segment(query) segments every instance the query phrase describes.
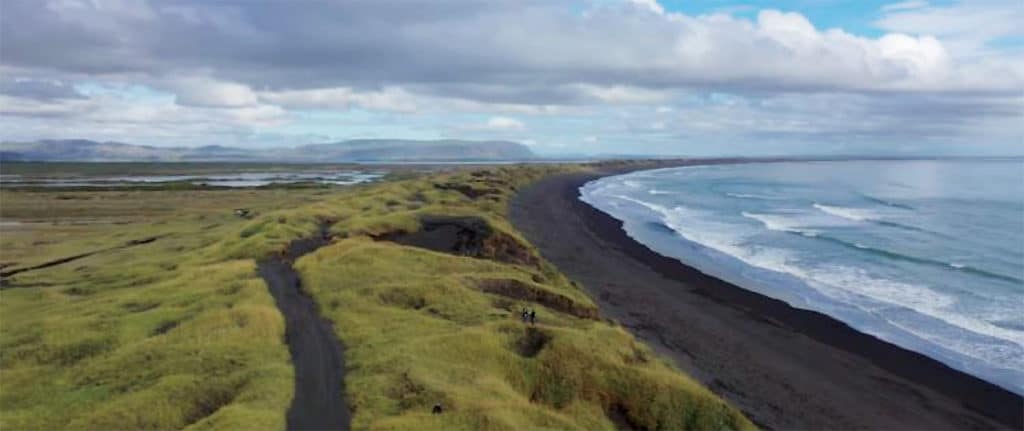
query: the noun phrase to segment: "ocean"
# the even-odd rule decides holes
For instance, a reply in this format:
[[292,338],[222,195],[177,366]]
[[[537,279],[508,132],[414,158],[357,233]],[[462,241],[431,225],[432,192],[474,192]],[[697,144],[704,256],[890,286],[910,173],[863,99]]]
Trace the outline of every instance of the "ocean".
[[628,235],[659,253],[677,259],[701,271],[800,308],[822,312],[868,333],[1019,393],[1024,393],[1024,159],[965,159],[956,160],[797,162],[697,166],[643,171],[595,180],[581,187],[582,200],[623,222]]

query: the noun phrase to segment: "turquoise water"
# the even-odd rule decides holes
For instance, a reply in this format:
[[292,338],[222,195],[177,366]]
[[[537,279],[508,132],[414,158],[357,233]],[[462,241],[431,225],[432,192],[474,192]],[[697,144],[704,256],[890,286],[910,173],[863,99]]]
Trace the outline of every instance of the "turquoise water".
[[639,172],[600,179],[581,187],[582,200],[623,221],[627,234],[662,254],[676,258],[707,273],[796,306],[826,313],[864,332],[930,356],[946,364],[1024,394],[1024,159],[1003,160],[796,162],[686,167]]

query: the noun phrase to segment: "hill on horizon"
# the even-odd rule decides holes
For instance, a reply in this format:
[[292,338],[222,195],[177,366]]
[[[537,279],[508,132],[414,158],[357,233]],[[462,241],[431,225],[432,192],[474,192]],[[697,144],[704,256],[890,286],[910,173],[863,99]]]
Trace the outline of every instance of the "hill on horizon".
[[291,147],[255,150],[219,145],[210,145],[198,147],[160,147],[113,142],[101,142],[84,139],[72,139],[58,140],[47,139],[27,142],[0,142],[0,161],[76,161],[171,162],[175,161],[264,162],[276,161],[291,162],[389,162],[422,161],[510,161],[535,159],[536,155],[525,145],[510,141],[476,141],[449,139],[437,140],[359,139],[320,144],[309,144]]

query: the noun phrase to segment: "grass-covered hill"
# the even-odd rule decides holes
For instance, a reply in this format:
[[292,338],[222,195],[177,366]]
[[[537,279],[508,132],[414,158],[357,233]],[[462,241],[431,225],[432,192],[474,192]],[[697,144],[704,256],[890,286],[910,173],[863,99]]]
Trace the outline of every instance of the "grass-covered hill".
[[[347,398],[353,411],[353,429],[746,429],[754,427],[737,411],[667,363],[617,324],[602,319],[587,294],[540,257],[506,220],[507,203],[517,188],[549,172],[576,167],[509,167],[470,171],[464,170],[348,188],[283,190],[67,192],[0,192],[0,215],[7,224],[1,237],[3,273],[90,252],[95,254],[6,276],[0,302],[0,429],[95,429],[178,428],[283,429],[293,390],[293,373],[284,336],[284,322],[256,269],[256,260],[278,253],[294,240],[328,229],[331,242],[294,262],[306,288],[345,346]],[[519,313],[523,307],[537,309],[537,326],[521,323]],[[229,213],[235,207],[252,208],[257,216],[247,221]],[[436,402],[446,407],[443,414],[430,414]]]

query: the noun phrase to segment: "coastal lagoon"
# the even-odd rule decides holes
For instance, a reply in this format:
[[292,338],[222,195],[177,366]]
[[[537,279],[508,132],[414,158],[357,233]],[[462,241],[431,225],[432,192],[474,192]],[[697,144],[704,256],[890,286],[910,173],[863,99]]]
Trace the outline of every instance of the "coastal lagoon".
[[199,174],[131,175],[91,176],[81,176],[77,175],[57,177],[24,176],[16,174],[8,174],[0,175],[0,184],[6,187],[114,187],[155,186],[168,184],[183,183],[198,186],[227,187],[258,187],[279,184],[296,184],[300,183],[342,185],[350,185],[373,181],[382,177],[386,173],[374,171],[346,170],[327,170],[325,171],[278,171],[256,172],[215,172]]
[[799,307],[832,315],[859,330],[929,356],[1017,392],[1024,391],[1024,266],[1024,163],[1021,159],[967,160],[802,162],[742,164],[661,169],[603,178],[582,187],[582,200],[623,221],[627,234],[662,254],[678,259],[709,274]]

